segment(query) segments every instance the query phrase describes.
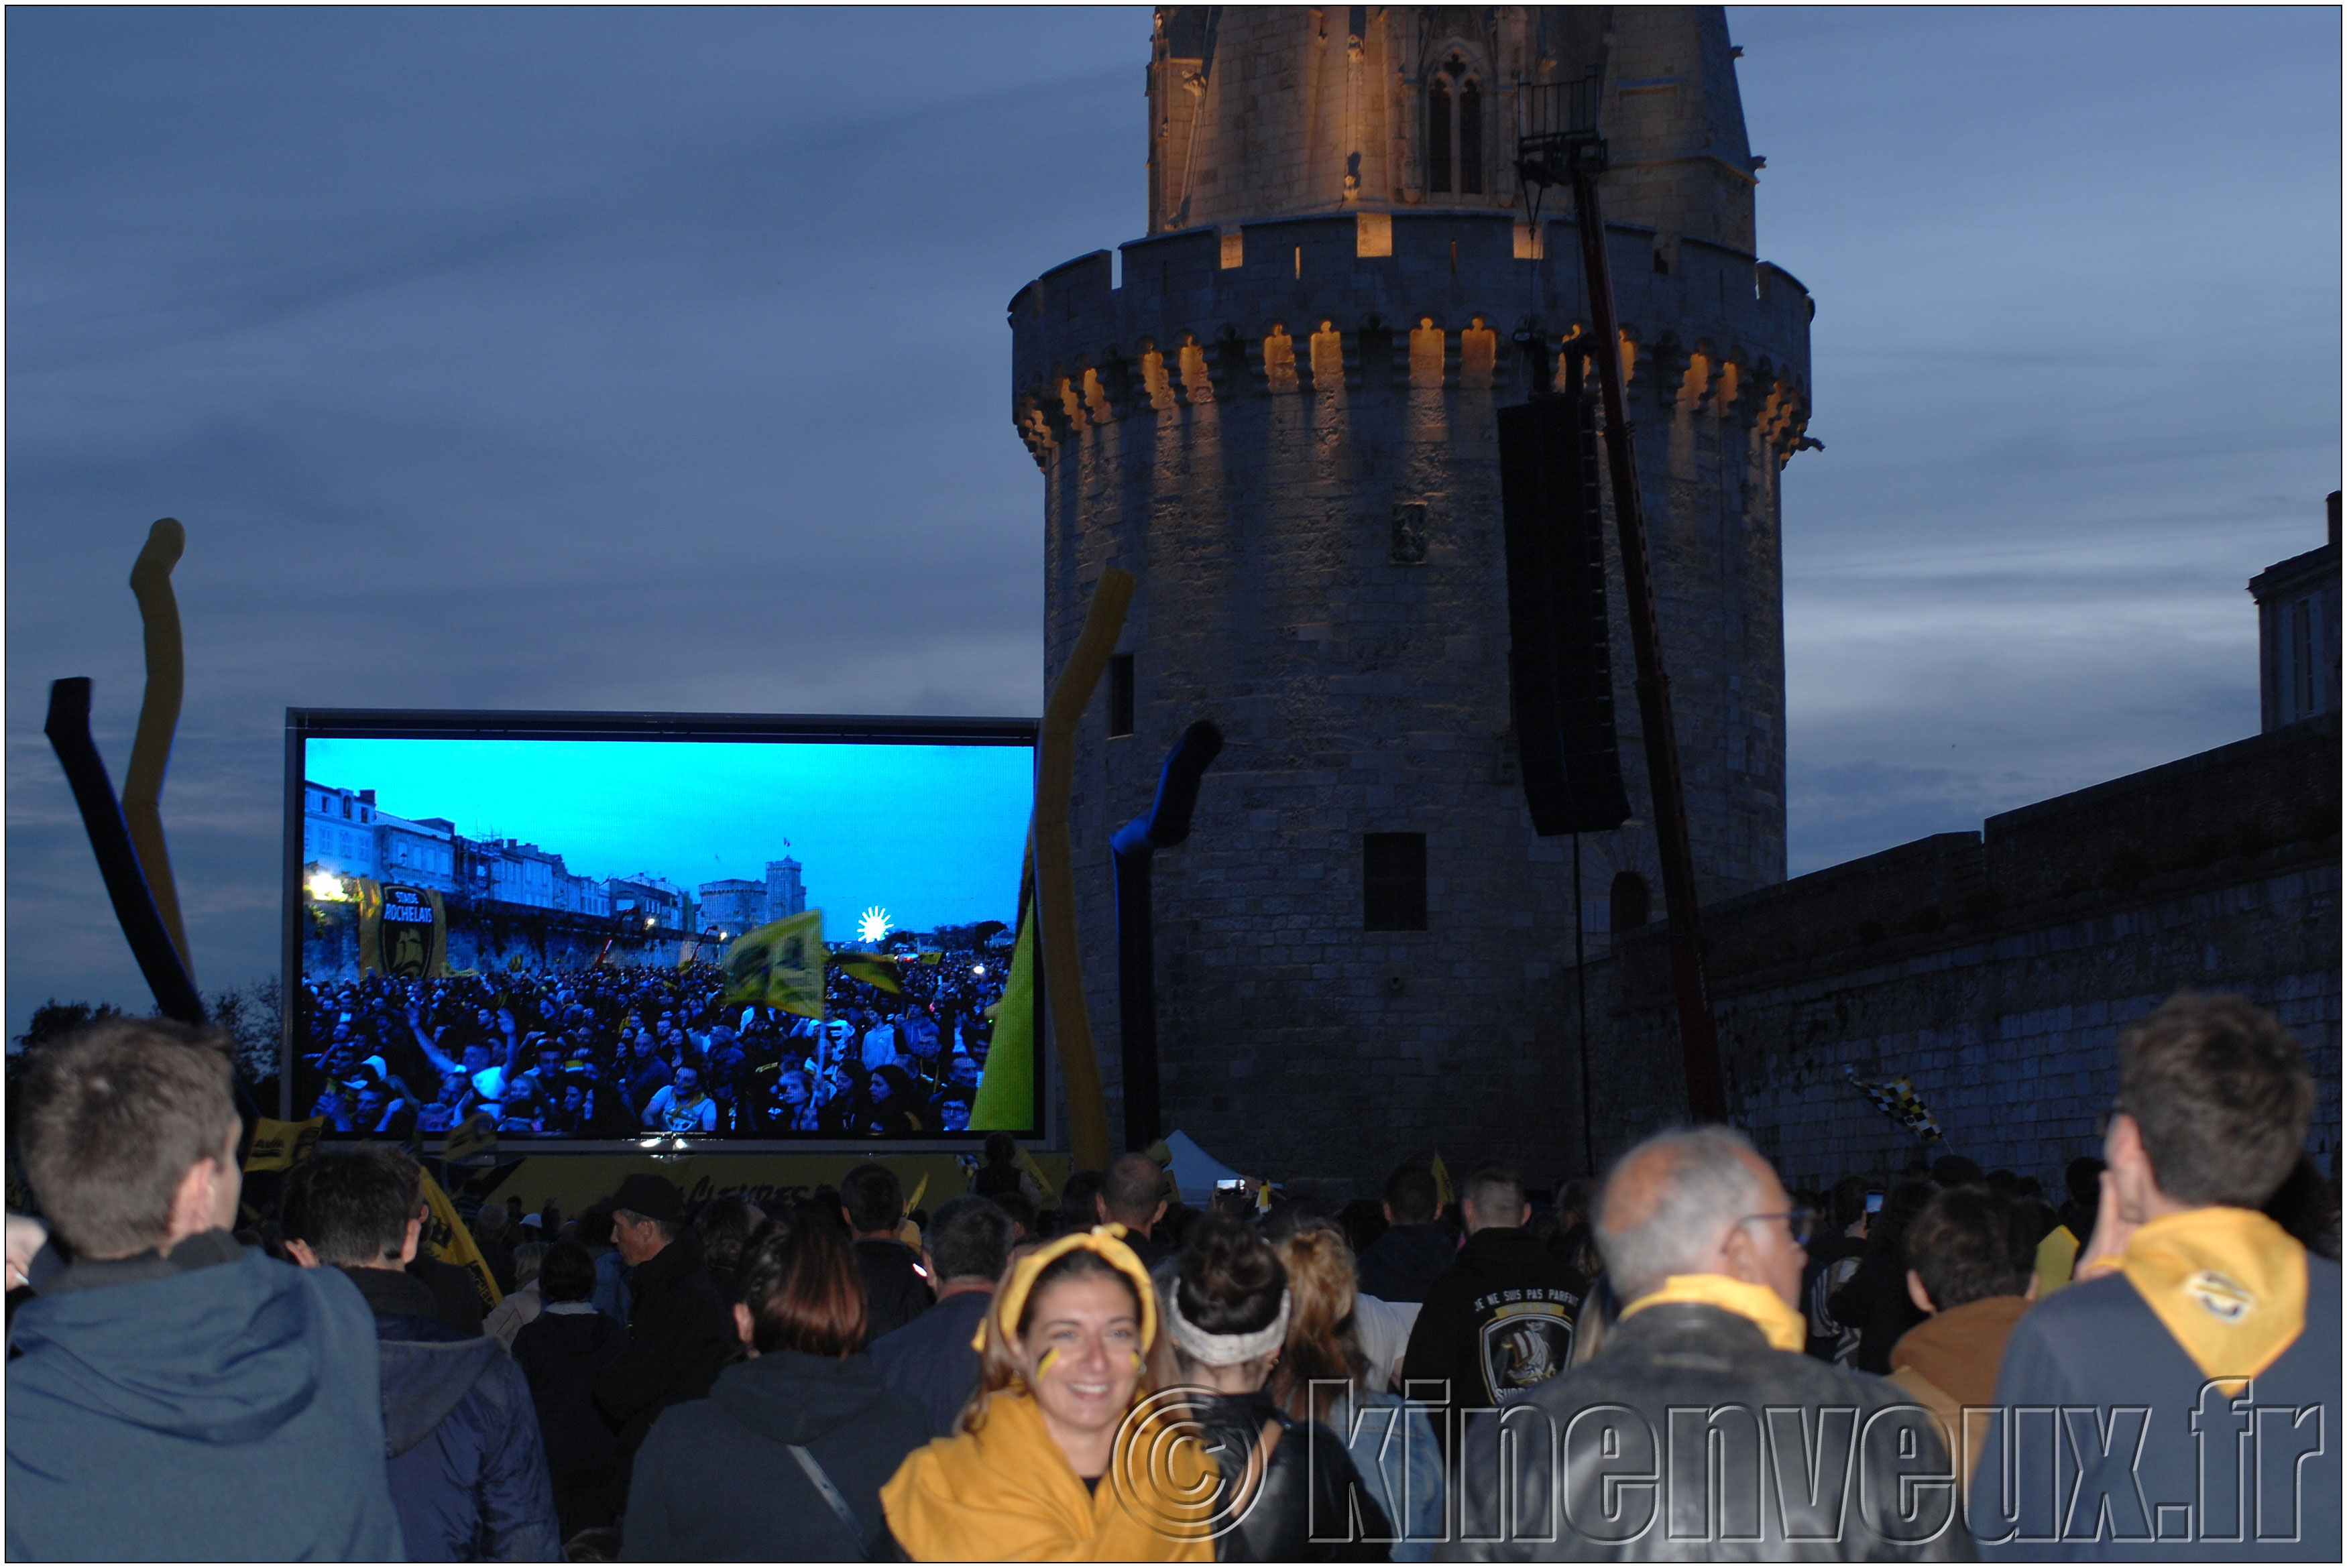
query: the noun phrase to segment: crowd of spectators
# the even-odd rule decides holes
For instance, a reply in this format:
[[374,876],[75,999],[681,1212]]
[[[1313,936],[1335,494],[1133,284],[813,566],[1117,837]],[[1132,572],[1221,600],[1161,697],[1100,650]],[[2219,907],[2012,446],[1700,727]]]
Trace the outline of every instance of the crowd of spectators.
[[306,981],[293,994],[296,1114],[323,1118],[333,1133],[406,1137],[442,1135],[485,1114],[503,1138],[629,1139],[650,1134],[708,1137],[909,1136],[965,1130],[992,1036],[989,1011],[1000,999],[1007,966],[996,949],[980,944],[910,955],[894,966],[897,990],[827,965],[825,1019],[725,1002],[723,970],[704,962],[667,968],[593,966],[408,980],[372,973],[351,981]]
[[[1634,1145],[1605,1174],[1541,1192],[1503,1166],[1479,1166],[1446,1194],[1436,1166],[1406,1160],[1375,1198],[1331,1207],[1235,1184],[1194,1209],[1143,1154],[1050,1186],[1003,1137],[962,1195],[909,1215],[897,1175],[876,1162],[788,1205],[723,1196],[693,1207],[662,1176],[635,1174],[579,1217],[485,1204],[472,1226],[508,1293],[485,1325],[418,1248],[430,1216],[415,1160],[385,1140],[329,1149],[293,1166],[263,1231],[238,1235],[237,1125],[224,1055],[195,1031],[116,1019],[42,1051],[20,1081],[18,1156],[47,1224],[11,1216],[7,1550],[11,1558],[1344,1561],[2281,1557],[2339,1558],[2340,1280],[2337,1188],[2302,1154],[2315,1088],[2296,1041],[2246,1003],[2181,996],[2122,1034],[2107,1135],[2063,1173],[2063,1192],[1957,1157],[1793,1192],[1742,1134],[1720,1125],[1665,1130]],[[2035,1485],[2024,1412],[2086,1411],[2096,1436],[2045,1449]],[[2211,1471],[2212,1432],[2235,1457]]]

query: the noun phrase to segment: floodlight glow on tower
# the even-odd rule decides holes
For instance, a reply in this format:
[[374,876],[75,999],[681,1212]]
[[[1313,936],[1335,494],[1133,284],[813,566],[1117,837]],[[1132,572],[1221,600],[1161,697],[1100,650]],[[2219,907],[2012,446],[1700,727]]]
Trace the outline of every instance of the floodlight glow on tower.
[[864,911],[857,921],[856,930],[859,940],[870,942],[878,942],[892,930],[885,907],[874,906]]

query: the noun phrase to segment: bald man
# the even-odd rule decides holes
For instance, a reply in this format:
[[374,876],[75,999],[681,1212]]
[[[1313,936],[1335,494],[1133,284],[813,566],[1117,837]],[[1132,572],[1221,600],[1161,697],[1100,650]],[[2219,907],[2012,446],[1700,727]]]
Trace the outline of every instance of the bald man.
[[1471,1416],[1460,1441],[1460,1529],[1437,1554],[1450,1561],[1614,1561],[1721,1556],[1819,1560],[1953,1561],[1972,1555],[1956,1502],[1953,1471],[1931,1416],[1888,1382],[1807,1357],[1799,1297],[1810,1215],[1790,1204],[1776,1174],[1738,1133],[1714,1127],[1663,1134],[1634,1147],[1612,1171],[1600,1199],[1595,1234],[1623,1312],[1597,1355],[1539,1387],[1501,1423],[1492,1412]]

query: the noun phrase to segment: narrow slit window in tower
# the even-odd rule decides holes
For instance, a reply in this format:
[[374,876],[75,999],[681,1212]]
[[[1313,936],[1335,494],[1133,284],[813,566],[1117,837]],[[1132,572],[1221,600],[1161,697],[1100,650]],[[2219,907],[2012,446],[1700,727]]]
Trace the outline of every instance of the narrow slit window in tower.
[[1452,137],[1451,133],[1451,103],[1448,81],[1438,77],[1429,87],[1427,97],[1427,118],[1428,135],[1427,156],[1428,187],[1430,191],[1447,193],[1451,189]]
[[1647,924],[1650,917],[1650,895],[1648,884],[1644,877],[1634,871],[1622,871],[1613,881],[1609,901],[1613,932],[1618,932],[1635,930]]
[[1110,661],[1107,724],[1107,733],[1112,738],[1132,736],[1135,727],[1134,677],[1134,655],[1127,653],[1113,656]]
[[1422,833],[1366,833],[1363,838],[1364,929],[1368,931],[1423,931],[1428,929],[1426,836]]
[[1460,87],[1458,107],[1458,127],[1459,191],[1468,194],[1480,194],[1483,191],[1481,92],[1478,84],[1471,80]]

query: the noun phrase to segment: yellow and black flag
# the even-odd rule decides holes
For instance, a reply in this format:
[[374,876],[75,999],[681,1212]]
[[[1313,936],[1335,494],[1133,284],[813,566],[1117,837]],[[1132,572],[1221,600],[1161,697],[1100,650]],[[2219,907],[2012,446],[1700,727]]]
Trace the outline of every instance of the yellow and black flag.
[[895,994],[904,994],[897,960],[895,955],[850,952],[831,955],[831,964],[852,978]]
[[1858,1078],[1854,1068],[1845,1067],[1845,1075],[1853,1085],[1865,1093],[1880,1110],[1926,1143],[1942,1141],[1943,1135],[1909,1079],[1902,1077],[1881,1084]]
[[428,1171],[422,1172],[423,1193],[429,1209],[419,1239],[419,1251],[425,1256],[464,1268],[470,1276],[485,1312],[497,1307],[503,1297],[487,1264],[448,1195]]
[[300,1121],[284,1121],[263,1117],[257,1119],[252,1141],[243,1168],[247,1174],[286,1170],[313,1154],[323,1135],[323,1117],[314,1117]]
[[815,909],[759,927],[733,941],[723,960],[728,982],[725,1004],[765,1006],[820,1021],[825,1018],[825,949],[821,910]]

